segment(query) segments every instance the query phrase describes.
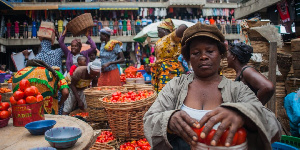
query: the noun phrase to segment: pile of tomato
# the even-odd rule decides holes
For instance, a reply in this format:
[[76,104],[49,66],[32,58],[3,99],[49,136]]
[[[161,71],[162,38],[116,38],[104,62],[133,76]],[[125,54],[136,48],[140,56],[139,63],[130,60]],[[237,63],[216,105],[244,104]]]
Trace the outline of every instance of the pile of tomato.
[[12,77],[6,82],[8,83],[12,83]]
[[88,112],[82,112],[80,113],[79,113],[72,115],[74,117],[75,116],[88,117]]
[[7,73],[5,72],[1,70],[0,69],[0,73]]
[[124,70],[126,71],[124,72],[136,72],[138,69],[132,66],[130,66]]
[[[234,137],[231,144],[230,145],[232,146],[239,145],[245,142],[246,141],[247,133],[245,129],[243,128],[239,128],[241,129],[238,129],[234,136]],[[198,138],[198,142],[203,143],[207,145],[211,145],[211,142],[213,138],[216,131],[215,129],[212,129],[206,137],[205,139],[202,139],[200,136],[201,133],[204,127],[200,128],[201,129],[193,128],[194,132],[197,134]],[[229,131],[228,129],[224,131],[224,132],[219,140],[216,145],[219,146],[225,146],[226,139],[229,133]]]
[[143,78],[143,76],[141,72],[138,72],[136,76],[136,78]]
[[19,89],[15,92],[14,92],[12,97],[10,97],[10,101],[12,105],[32,104],[33,103],[39,102],[43,100],[43,97],[37,88],[38,87],[32,86],[31,86],[29,81],[26,79],[24,79],[20,81],[19,85]]
[[136,78],[136,75],[135,75],[130,72],[131,73],[126,74],[126,78]]
[[6,93],[11,92],[11,89],[5,88],[0,88],[0,93]]
[[128,102],[132,102],[141,100],[146,98],[152,95],[153,93],[153,91],[150,91],[145,90],[141,91],[136,91],[138,92],[128,91],[128,92],[123,94],[120,92],[119,91],[112,94],[113,95],[109,98],[106,97],[104,98],[103,99],[104,102],[121,103]]
[[105,143],[115,140],[114,135],[113,137],[112,132],[108,131],[102,131],[100,135],[97,137],[96,142],[101,143]]
[[144,67],[144,65],[142,65],[136,70],[145,70]]
[[122,82],[126,82],[126,78],[124,73],[123,72],[120,76],[121,83]]
[[151,147],[148,141],[144,138],[142,139],[141,139],[137,141],[127,142],[125,143],[120,146],[120,150],[150,150],[151,148]]
[[0,94],[0,120],[8,118],[11,116],[12,110],[9,103],[7,102],[2,102],[2,97]]

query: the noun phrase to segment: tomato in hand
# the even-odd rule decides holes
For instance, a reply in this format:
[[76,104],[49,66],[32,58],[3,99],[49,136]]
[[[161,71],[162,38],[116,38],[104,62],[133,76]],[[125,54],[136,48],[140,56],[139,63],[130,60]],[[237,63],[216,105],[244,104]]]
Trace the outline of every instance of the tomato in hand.
[[22,91],[26,90],[25,89],[30,87],[30,82],[26,79],[22,79],[19,84],[19,89]]
[[200,135],[203,129],[204,129],[204,125],[203,127],[199,129],[197,128],[192,127],[193,131],[197,134],[198,142],[203,143],[204,143],[204,139],[201,138]]
[[5,119],[9,117],[10,117],[10,115],[8,111],[4,110],[5,111],[0,111],[0,119]]
[[7,111],[10,106],[11,105],[7,102],[2,102],[0,105],[0,111],[6,110]]
[[32,96],[28,96],[27,98],[26,96],[26,103],[31,104],[32,103],[36,103],[37,101],[36,97]]
[[10,98],[10,103],[13,105],[17,105],[17,102],[13,96],[11,97]]
[[[204,141],[206,145],[211,145],[211,142],[213,138],[215,133],[216,133],[216,130],[214,129],[212,129],[206,137]],[[217,143],[218,143],[218,142],[217,141]]]
[[235,133],[238,135],[238,138],[236,142],[236,145],[239,145],[245,142],[247,137],[247,133],[245,129],[243,128],[242,128],[238,129],[239,130]]
[[37,93],[36,94],[35,89],[34,89],[30,87],[28,88],[26,88],[24,92],[26,97],[31,96],[35,96]]
[[14,100],[19,100],[24,98],[24,92],[17,90],[19,91],[14,92],[13,97],[16,99]]
[[21,99],[17,101],[17,105],[27,104],[25,103],[27,102],[23,99]]

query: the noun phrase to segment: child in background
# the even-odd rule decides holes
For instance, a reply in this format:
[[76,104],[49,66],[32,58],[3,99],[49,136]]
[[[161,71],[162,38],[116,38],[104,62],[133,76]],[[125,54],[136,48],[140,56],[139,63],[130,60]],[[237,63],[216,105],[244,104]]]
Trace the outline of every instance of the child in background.
[[146,72],[143,76],[146,84],[151,84],[151,70],[149,65],[147,64],[145,64],[145,70]]
[[97,51],[95,51],[89,55],[90,62],[92,62],[96,59],[97,53]]

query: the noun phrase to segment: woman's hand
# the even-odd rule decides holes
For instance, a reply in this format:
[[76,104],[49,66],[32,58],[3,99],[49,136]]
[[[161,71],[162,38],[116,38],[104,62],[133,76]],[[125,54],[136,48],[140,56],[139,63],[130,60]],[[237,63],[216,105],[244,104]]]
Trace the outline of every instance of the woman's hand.
[[223,133],[226,129],[229,129],[229,133],[226,140],[225,145],[226,146],[230,146],[230,145],[237,130],[244,125],[244,120],[243,116],[236,111],[222,107],[219,107],[207,113],[199,122],[201,126],[201,127],[205,125],[205,126],[200,135],[200,138],[204,139],[208,134],[216,123],[221,123],[218,128],[211,142],[211,145],[216,145],[219,140]]
[[67,26],[65,26],[65,29],[62,35],[65,36],[66,36],[67,32]]
[[102,68],[101,67],[102,71],[110,65],[110,63],[107,63],[101,66],[103,67]]
[[188,143],[191,145],[196,145],[198,139],[197,134],[193,131],[192,127],[196,128],[200,128],[200,124],[194,119],[189,116],[185,111],[177,111],[171,116],[168,125],[168,127],[172,132],[181,137]]
[[90,33],[91,29],[92,28],[88,28],[86,31],[85,36],[88,37]]

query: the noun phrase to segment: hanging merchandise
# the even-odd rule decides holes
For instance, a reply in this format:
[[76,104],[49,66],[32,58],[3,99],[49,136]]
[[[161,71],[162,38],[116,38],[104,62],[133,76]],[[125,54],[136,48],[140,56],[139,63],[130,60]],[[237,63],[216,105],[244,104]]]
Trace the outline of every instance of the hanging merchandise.
[[234,15],[234,11],[235,13],[234,9],[231,9],[230,11],[230,15]]
[[29,13],[29,18],[33,17],[31,16],[32,14],[32,10],[30,10]]
[[300,19],[300,0],[296,0],[295,5],[296,18],[298,22]]
[[186,11],[190,14],[192,14],[192,8],[186,8]]
[[144,17],[148,16],[148,8],[144,8],[143,14],[143,18]]
[[169,13],[173,13],[174,11],[172,7],[170,8],[169,9]]
[[149,16],[153,15],[153,13],[154,9],[152,8],[150,8],[149,11]]
[[143,16],[143,8],[140,8],[139,11],[139,16]]
[[160,8],[155,8],[154,16],[159,16],[159,11],[160,13],[159,9]]
[[286,0],[284,0],[282,1],[277,3],[277,8],[280,15],[281,19],[283,23],[290,21],[290,16],[288,10],[288,6]]

